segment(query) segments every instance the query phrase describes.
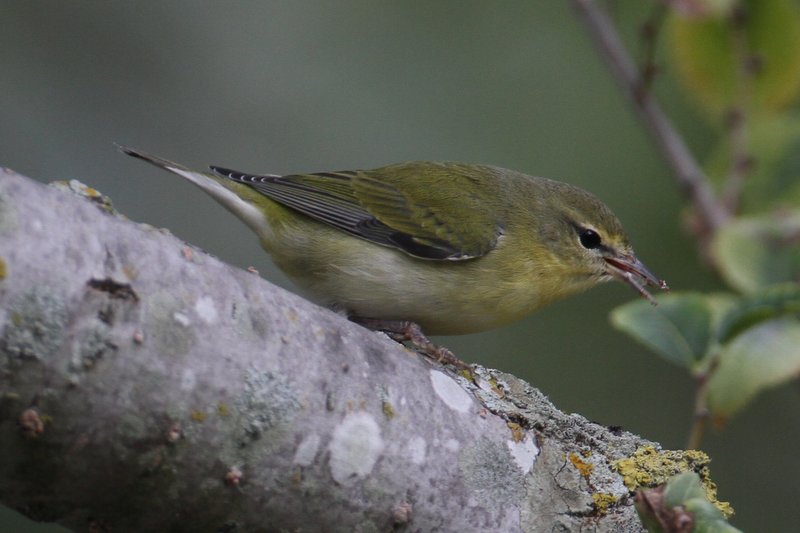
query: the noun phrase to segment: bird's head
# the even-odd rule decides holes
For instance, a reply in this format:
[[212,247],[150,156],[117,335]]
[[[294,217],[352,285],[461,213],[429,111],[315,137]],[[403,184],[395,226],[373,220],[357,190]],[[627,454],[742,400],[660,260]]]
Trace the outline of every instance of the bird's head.
[[656,302],[646,289],[647,285],[668,291],[666,282],[656,277],[636,256],[621,222],[606,205],[588,192],[562,183],[554,182],[556,190],[552,191],[551,198],[556,198],[552,205],[551,220],[548,226],[548,247],[573,279],[590,283],[617,279],[631,286],[652,303]]

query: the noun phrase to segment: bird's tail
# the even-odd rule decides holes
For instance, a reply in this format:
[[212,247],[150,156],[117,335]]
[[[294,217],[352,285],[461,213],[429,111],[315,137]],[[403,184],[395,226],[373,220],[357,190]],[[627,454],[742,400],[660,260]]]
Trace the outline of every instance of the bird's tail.
[[179,170],[192,172],[191,170],[183,166],[168,160],[155,156],[134,148],[122,145],[116,144],[115,145],[121,152],[133,157],[146,161],[158,167],[171,171]]
[[117,148],[122,152],[128,155],[145,161],[186,179],[204,191],[239,218],[260,235],[269,230],[269,226],[263,212],[254,205],[252,199],[259,195],[252,189],[246,185],[230,181],[211,173],[195,171],[184,166],[160,157],[152,155],[137,149],[117,144]]

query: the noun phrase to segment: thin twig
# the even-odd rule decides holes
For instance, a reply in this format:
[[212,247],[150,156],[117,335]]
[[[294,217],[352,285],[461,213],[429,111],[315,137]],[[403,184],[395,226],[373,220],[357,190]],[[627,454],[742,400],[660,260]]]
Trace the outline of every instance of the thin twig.
[[658,72],[658,66],[655,60],[656,49],[659,35],[661,31],[667,10],[667,4],[663,2],[657,2],[652,12],[643,25],[641,31],[643,46],[642,58],[640,64],[641,90],[648,93]]
[[730,212],[735,212],[739,207],[741,193],[746,177],[752,169],[753,160],[748,151],[748,144],[747,123],[753,75],[758,66],[749,49],[746,32],[746,13],[744,7],[738,6],[730,16],[731,37],[735,63],[735,99],[727,117],[730,147],[730,167],[722,194],[722,201]]
[[680,136],[654,99],[651,93],[643,91],[636,65],[624,46],[613,22],[603,9],[598,7],[595,0],[572,0],[576,10],[587,27],[591,36],[614,76],[620,84],[640,117],[648,127],[664,157],[673,170],[675,178],[679,185],[692,201],[703,224],[704,234],[711,235],[726,222],[731,215],[717,199],[706,176]]
[[703,439],[710,415],[707,404],[707,392],[709,379],[710,375],[706,374],[697,378],[697,388],[695,394],[695,401],[692,424],[686,446],[686,450],[699,450]]

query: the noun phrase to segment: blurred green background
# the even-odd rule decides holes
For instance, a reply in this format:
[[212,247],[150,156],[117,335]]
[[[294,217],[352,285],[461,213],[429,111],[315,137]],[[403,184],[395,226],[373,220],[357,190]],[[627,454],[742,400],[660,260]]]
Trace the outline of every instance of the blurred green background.
[[[708,291],[724,287],[696,257],[694,241],[679,227],[683,202],[667,168],[610,77],[567,2],[383,1],[201,2],[5,1],[0,29],[0,164],[41,181],[76,178],[110,196],[118,210],[132,219],[165,228],[227,262],[257,268],[264,277],[288,288],[290,283],[272,266],[249,230],[204,194],[178,179],[117,153],[112,142],[128,144],[198,168],[212,163],[245,171],[278,173],[365,168],[414,159],[449,160],[491,164],[567,181],[591,190],[609,204],[625,223],[640,257],[675,289]],[[438,339],[464,359],[511,372],[539,387],[563,410],[577,412],[600,424],[617,425],[674,449],[684,446],[690,422],[694,388],[687,376],[610,327],[607,314],[613,307],[638,296],[621,284],[609,284],[549,308],[513,326],[479,335]],[[731,523],[749,531],[792,531],[797,527],[800,509],[785,505],[798,473],[797,444],[800,433],[797,389],[785,387],[763,395],[723,432],[713,432],[705,442],[722,500],[730,500],[738,512]],[[710,150],[710,136],[695,110],[668,74],[658,80],[658,96],[700,159]],[[614,14],[633,49],[650,4],[630,1],[614,3]],[[57,531],[56,527],[35,525],[6,509],[0,511],[0,531]]]

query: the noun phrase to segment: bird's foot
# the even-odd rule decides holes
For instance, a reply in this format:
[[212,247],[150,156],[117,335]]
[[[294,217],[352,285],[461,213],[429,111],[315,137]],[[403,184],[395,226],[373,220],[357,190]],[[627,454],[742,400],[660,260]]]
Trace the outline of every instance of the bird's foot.
[[424,334],[420,326],[416,322],[400,320],[390,320],[356,317],[350,317],[351,320],[369,329],[384,332],[394,340],[401,343],[407,342],[414,346],[418,351],[440,363],[451,365],[460,370],[466,370],[471,372],[471,367],[453,354],[448,348],[436,345]]

